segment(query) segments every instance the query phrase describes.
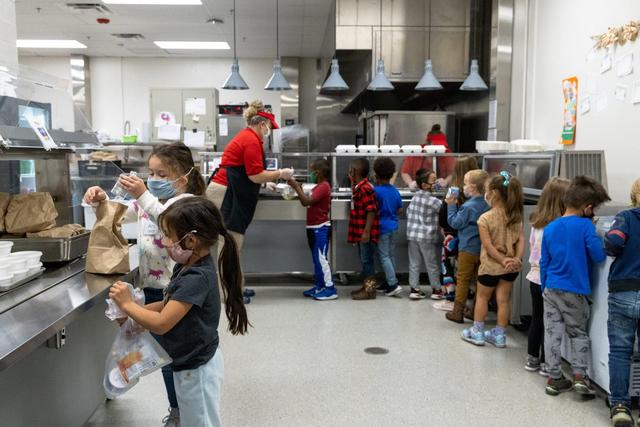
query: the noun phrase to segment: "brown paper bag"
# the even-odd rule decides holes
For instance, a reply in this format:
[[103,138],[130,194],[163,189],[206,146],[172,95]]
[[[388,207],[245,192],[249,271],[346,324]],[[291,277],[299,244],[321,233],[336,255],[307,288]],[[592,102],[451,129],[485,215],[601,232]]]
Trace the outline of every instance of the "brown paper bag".
[[86,231],[84,227],[78,224],[70,224],[58,227],[36,233],[27,233],[27,238],[62,238],[66,239],[85,233]]
[[4,193],[0,192],[0,233],[3,233],[5,230],[5,218],[7,210],[9,204],[11,199],[11,195],[8,193]]
[[128,241],[122,236],[121,229],[123,220],[127,210],[127,206],[116,202],[104,201],[98,205],[96,212],[96,222],[92,230],[89,241],[86,263],[86,272],[102,274],[109,274],[126,273],[130,272],[129,261]]
[[20,234],[38,232],[52,228],[56,226],[56,220],[58,213],[55,207],[54,202],[50,194],[46,192],[35,192],[33,193],[23,194],[12,197],[8,207],[5,219],[5,227],[7,232],[13,234]]

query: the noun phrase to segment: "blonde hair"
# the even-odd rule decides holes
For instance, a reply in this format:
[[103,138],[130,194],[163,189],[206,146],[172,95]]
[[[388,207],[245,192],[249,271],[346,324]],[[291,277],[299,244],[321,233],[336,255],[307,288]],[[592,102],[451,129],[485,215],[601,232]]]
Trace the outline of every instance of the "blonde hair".
[[547,225],[557,218],[563,215],[566,209],[564,202],[564,198],[571,183],[568,179],[558,177],[554,177],[546,183],[543,189],[535,211],[530,216],[530,221],[533,228],[542,229]]
[[485,191],[485,181],[490,177],[486,171],[477,169],[466,172],[465,177],[469,180],[471,184],[475,185],[478,192],[483,195]]
[[631,205],[634,207],[640,207],[640,178],[633,183],[630,193]]
[[246,121],[248,126],[256,126],[265,121],[270,121],[266,118],[258,115],[259,112],[265,111],[264,105],[262,101],[258,99],[251,102],[244,110],[243,115]]

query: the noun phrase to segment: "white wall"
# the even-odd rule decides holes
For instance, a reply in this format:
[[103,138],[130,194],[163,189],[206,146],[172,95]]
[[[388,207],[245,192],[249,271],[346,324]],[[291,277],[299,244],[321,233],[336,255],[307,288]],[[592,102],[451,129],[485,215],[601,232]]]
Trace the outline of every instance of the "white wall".
[[16,25],[15,4],[15,0],[0,0],[0,64],[9,65],[13,65],[17,64],[18,60],[16,44]]
[[[613,69],[603,74],[598,73],[604,52],[599,52],[593,62],[587,62],[586,57],[593,44],[591,36],[605,32],[609,26],[620,26],[640,17],[640,2],[633,0],[609,0],[604,6],[601,2],[578,0],[529,0],[529,22],[530,28],[528,46],[527,85],[523,126],[526,137],[537,139],[552,148],[558,149],[562,122],[562,102],[561,79],[577,75],[579,79],[579,92],[578,105],[584,98],[586,88],[598,88],[590,93],[592,111],[584,115],[578,113],[575,150],[605,150],[609,191],[614,201],[627,202],[630,185],[640,174],[638,167],[640,132],[640,104],[630,104],[630,93],[624,103],[613,98],[616,84],[625,84],[630,92],[634,81],[640,80],[640,40],[615,49],[615,58],[634,52],[634,74],[619,79],[616,75],[615,59]],[[604,111],[597,111],[596,102],[597,97],[607,97],[608,106]],[[515,98],[512,103],[512,111],[517,114],[522,107]],[[522,27],[514,31],[524,31]]]
[[[167,88],[203,88],[212,87],[219,88],[224,82],[230,70],[230,61],[226,59],[191,58],[187,59],[141,58],[112,58],[92,57],[91,62],[91,79],[93,126],[97,130],[102,130],[119,137],[123,131],[123,125],[126,120],[130,121],[133,129],[140,128],[143,122],[150,122],[150,89]],[[262,99],[264,103],[272,105],[275,115],[280,118],[280,93],[262,90],[272,73],[272,60],[245,59],[240,61],[240,72],[251,89],[242,91],[219,90],[219,104],[243,103],[258,98]]]

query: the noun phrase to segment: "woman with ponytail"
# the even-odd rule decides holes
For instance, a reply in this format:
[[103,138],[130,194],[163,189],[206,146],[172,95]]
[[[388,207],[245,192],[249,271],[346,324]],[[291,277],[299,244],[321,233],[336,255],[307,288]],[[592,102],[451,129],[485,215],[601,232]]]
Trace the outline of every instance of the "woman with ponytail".
[[[218,334],[221,306],[220,289],[222,289],[229,329],[234,335],[245,334],[250,325],[242,296],[242,280],[237,247],[233,238],[229,238],[220,213],[210,200],[200,197],[184,198],[173,204],[160,215],[159,223],[165,236],[164,243],[171,258],[176,262],[171,280],[166,290],[164,300],[141,307],[133,302],[126,283],[118,282],[111,287],[109,295],[129,317],[149,331],[162,336],[161,344],[173,360],[171,365],[180,412],[180,423],[184,426],[220,426],[220,401],[224,364]],[[225,240],[216,264],[210,254],[210,248],[221,235]],[[221,286],[217,284],[216,266],[219,271]]]

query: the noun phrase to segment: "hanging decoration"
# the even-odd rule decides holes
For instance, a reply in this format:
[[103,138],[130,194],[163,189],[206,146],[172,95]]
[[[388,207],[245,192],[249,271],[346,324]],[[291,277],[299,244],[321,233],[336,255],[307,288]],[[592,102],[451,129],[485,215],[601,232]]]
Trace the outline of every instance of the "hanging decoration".
[[620,27],[609,27],[607,32],[591,37],[595,42],[595,49],[606,49],[615,45],[624,45],[627,41],[632,42],[636,40],[640,32],[640,21],[632,21]]
[[578,77],[571,77],[562,80],[563,99],[563,126],[561,144],[566,145],[571,145],[575,143],[577,112],[578,84]]

